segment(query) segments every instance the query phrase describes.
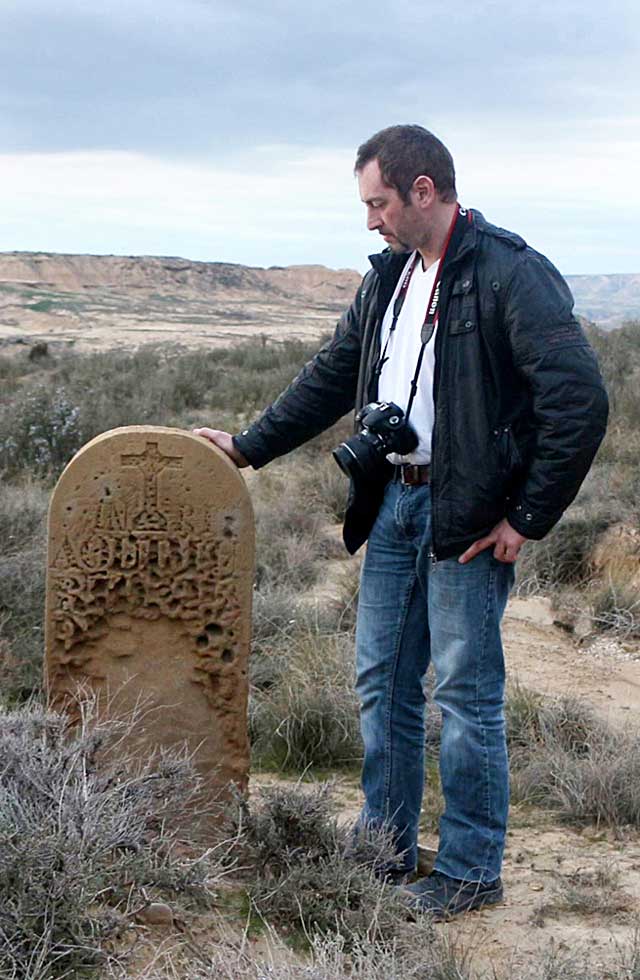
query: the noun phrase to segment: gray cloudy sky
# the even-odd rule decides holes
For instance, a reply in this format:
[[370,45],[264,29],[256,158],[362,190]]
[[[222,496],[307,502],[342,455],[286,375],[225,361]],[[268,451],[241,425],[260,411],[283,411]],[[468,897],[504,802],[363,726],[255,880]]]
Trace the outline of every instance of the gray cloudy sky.
[[418,122],[437,132],[455,154],[461,200],[496,222],[518,231],[568,273],[640,272],[640,4],[635,1],[490,0],[348,4],[199,0],[0,0],[0,249],[162,254],[263,265],[314,262],[365,269],[367,252],[379,249],[379,239],[367,233],[352,171],[355,147],[375,130],[395,122]]

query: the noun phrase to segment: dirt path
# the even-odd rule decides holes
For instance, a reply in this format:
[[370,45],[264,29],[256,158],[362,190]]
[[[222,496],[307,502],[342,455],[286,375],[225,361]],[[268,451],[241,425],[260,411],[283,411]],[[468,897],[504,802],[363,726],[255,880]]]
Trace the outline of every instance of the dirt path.
[[590,643],[577,644],[564,630],[555,625],[549,600],[538,598],[511,600],[504,619],[503,634],[509,678],[543,694],[571,694],[587,700],[605,717],[613,723],[640,723],[640,644],[627,644],[606,638],[597,639]]

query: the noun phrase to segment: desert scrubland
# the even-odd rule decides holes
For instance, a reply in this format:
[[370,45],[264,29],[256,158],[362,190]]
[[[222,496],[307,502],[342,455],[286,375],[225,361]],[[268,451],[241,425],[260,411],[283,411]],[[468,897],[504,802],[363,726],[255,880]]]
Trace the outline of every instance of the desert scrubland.
[[[277,394],[311,354],[340,301],[335,293],[306,335],[243,327],[243,336],[195,338],[184,326],[150,332],[151,344],[105,329],[92,347],[92,327],[72,338],[20,328],[19,312],[0,350],[0,773],[0,977],[47,980],[62,977],[216,978],[480,980],[640,978],[640,466],[640,322],[607,332],[589,328],[608,386],[613,409],[609,433],[577,501],[545,541],[526,545],[505,624],[506,656],[511,678],[507,707],[513,802],[505,870],[505,904],[443,926],[408,919],[393,890],[374,876],[389,846],[382,836],[363,841],[359,852],[344,856],[349,824],[359,808],[357,706],[352,689],[354,616],[360,558],[346,556],[338,531],[347,487],[328,451],[351,430],[348,419],[287,458],[247,477],[258,523],[250,714],[253,767],[251,798],[231,808],[216,838],[190,832],[189,805],[197,784],[188,760],[175,756],[128,760],[126,727],[94,726],[88,702],[85,724],[70,737],[61,718],[45,711],[42,690],[45,518],[50,491],[66,462],[90,437],[119,425],[148,423],[189,429],[206,423],[236,431]],[[437,776],[439,718],[430,712],[423,843],[434,847],[441,804]]]

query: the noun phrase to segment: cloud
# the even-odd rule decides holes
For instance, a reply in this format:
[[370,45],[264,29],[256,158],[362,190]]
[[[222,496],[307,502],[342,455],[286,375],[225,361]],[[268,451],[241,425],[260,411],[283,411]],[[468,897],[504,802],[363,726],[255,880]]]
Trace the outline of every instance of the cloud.
[[137,153],[99,152],[6,155],[0,158],[0,207],[3,212],[3,229],[0,248],[81,252],[115,252],[151,254],[180,254],[188,257],[263,265],[325,261],[333,266],[342,264],[339,256],[361,257],[369,245],[351,171],[353,161],[351,152],[303,151],[295,147],[269,146],[260,148],[230,168],[154,158]]
[[88,4],[83,0],[5,0],[0,48],[0,75],[3,115],[0,137],[6,150],[124,149],[184,156],[224,154],[226,146],[250,146],[267,142],[341,145],[357,143],[379,127],[398,121],[447,121],[460,128],[480,118],[490,132],[526,114],[532,125],[548,118],[589,120],[594,114],[632,109],[637,97],[632,80],[638,78],[638,13],[630,0],[615,0],[607,5],[541,0],[535,4],[492,0],[472,5],[463,0],[442,4],[406,0],[402,5],[373,0],[364,8],[331,0],[317,6],[277,0],[269,4],[223,0],[138,0]]
[[[0,207],[4,216],[0,249],[137,254],[170,254],[215,261],[232,261],[258,265],[312,263],[366,269],[366,253],[380,249],[380,238],[365,231],[365,217],[352,173],[353,150],[274,144],[253,148],[223,163],[164,159],[147,154],[117,151],[96,151],[0,155]],[[481,133],[468,131],[450,143],[457,161],[460,198],[468,206],[480,208],[488,219],[522,233],[533,246],[546,253],[564,273],[637,271],[639,264],[635,218],[640,208],[640,189],[628,176],[640,171],[640,140],[624,144],[624,156],[615,137],[617,127],[604,125],[597,139],[583,137],[581,144],[572,130],[557,132],[554,140],[542,146],[533,134],[521,134],[515,148],[507,133],[499,140],[481,142]]]
[[76,251],[147,252],[265,264],[310,261],[364,267],[363,255],[377,243],[366,233],[350,170],[355,148],[374,131],[393,122],[419,122],[434,130],[454,151],[463,199],[496,221],[523,233],[566,271],[636,271],[640,266],[630,214],[638,205],[640,62],[640,11],[635,0],[612,0],[606,5],[589,1],[451,0],[446,5],[427,0],[370,0],[366,7],[329,0],[320,5],[250,0],[111,0],[97,5],[78,0],[4,0],[0,42],[0,203],[4,209],[1,247]]

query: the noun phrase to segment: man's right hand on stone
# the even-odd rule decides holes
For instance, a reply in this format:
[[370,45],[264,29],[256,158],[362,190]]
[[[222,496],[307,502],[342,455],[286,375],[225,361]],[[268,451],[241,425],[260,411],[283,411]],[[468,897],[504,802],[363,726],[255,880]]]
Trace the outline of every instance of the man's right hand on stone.
[[240,468],[247,467],[249,463],[242,453],[234,446],[232,435],[224,431],[205,427],[193,429],[193,434],[203,437],[215,445],[220,449]]

